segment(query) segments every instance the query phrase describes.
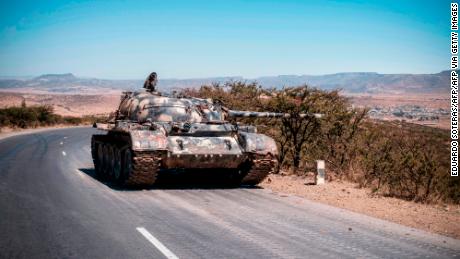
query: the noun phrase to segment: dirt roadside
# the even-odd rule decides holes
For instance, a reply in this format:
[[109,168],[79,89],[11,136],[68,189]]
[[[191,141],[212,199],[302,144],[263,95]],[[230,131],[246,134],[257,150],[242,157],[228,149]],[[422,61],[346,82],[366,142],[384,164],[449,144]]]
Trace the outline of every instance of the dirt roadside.
[[306,198],[311,200],[360,213],[412,227],[460,239],[460,205],[429,205],[412,202],[394,198],[371,195],[370,190],[357,188],[356,184],[348,182],[328,182],[323,185],[308,185],[312,182],[302,177],[292,176],[270,175],[260,186],[271,190],[283,197],[283,193],[290,194]]

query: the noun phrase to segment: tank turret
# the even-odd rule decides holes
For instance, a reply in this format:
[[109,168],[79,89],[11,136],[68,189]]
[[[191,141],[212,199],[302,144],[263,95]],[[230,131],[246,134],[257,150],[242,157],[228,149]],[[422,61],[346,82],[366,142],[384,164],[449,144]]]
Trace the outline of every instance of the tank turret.
[[[278,151],[275,141],[270,137],[263,134],[258,134],[255,127],[236,124],[229,122],[227,118],[248,117],[279,117],[288,118],[289,114],[266,112],[238,111],[229,109],[214,100],[179,96],[168,96],[155,91],[155,86],[157,79],[156,73],[151,73],[144,84],[146,92],[127,92],[123,94],[119,107],[109,124],[101,125],[97,127],[108,132],[104,134],[92,135],[92,154],[96,172],[99,177],[115,181],[121,184],[134,186],[151,185],[155,183],[159,172],[166,173],[179,169],[208,170],[215,174],[227,174],[230,184],[254,185],[259,183],[271,172],[276,168]],[[301,118],[312,117],[320,118],[320,114],[299,114]]]

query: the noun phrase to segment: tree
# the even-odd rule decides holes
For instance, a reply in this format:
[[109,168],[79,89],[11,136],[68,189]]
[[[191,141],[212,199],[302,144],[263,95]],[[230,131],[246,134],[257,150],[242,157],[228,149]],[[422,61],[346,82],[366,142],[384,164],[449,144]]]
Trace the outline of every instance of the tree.
[[[302,151],[307,142],[311,142],[313,138],[317,135],[320,126],[318,119],[313,116],[301,116],[302,113],[308,114],[312,114],[319,111],[317,105],[323,94],[322,91],[316,90],[305,85],[301,87],[291,88],[286,88],[279,92],[268,102],[267,107],[273,111],[283,113],[287,113],[290,115],[281,119],[280,128],[280,132],[281,138],[278,138],[278,142],[282,148],[282,152],[280,154],[280,159],[284,160],[287,151],[291,152],[293,169],[295,170],[299,167],[302,155]],[[289,146],[289,150],[285,148]]]
[[326,116],[320,121],[321,125],[321,132],[320,137],[316,139],[318,147],[314,150],[317,150],[316,156],[321,157],[328,162],[329,167],[331,168],[342,176],[345,171],[347,175],[351,172],[350,168],[350,164],[354,159],[356,155],[356,140],[361,131],[360,127],[367,114],[368,109],[356,109],[351,106],[348,99],[340,95],[338,90],[324,93],[324,98],[321,99],[321,103],[318,104],[322,113]]

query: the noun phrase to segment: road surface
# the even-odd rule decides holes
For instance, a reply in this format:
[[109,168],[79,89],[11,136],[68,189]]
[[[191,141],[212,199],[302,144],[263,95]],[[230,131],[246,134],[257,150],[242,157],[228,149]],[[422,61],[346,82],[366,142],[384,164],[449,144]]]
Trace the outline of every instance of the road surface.
[[97,131],[88,127],[54,130],[7,138],[0,141],[0,258],[386,258],[451,258],[460,256],[460,241],[413,229],[396,224],[309,201],[298,197],[278,194],[265,189],[249,188],[228,189],[220,188],[200,188],[189,186],[143,190],[132,190],[120,189],[95,179],[90,153],[90,135]]

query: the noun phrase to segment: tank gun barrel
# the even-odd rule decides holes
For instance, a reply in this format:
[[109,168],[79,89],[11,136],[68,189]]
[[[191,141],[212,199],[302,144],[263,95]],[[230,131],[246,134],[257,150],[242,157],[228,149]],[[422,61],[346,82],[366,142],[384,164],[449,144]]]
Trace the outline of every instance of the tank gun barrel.
[[[291,114],[287,113],[267,112],[242,111],[234,110],[228,110],[228,116],[234,118],[248,117],[257,118],[264,118],[262,117],[271,118],[290,118]],[[302,113],[298,115],[301,118],[313,117],[316,118],[322,118],[324,114],[314,113]]]

